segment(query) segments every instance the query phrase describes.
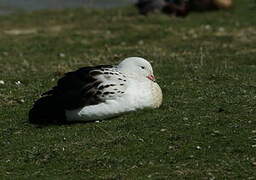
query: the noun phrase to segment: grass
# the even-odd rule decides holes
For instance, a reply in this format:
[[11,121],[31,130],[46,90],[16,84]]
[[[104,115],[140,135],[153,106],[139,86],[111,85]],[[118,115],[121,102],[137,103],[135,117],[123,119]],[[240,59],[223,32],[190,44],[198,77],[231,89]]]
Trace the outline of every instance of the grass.
[[[0,17],[0,80],[5,81],[0,86],[0,176],[5,179],[148,179],[256,179],[256,47],[256,28],[255,12],[256,6],[254,0],[236,0],[234,9],[227,11],[219,11],[202,14],[193,12],[185,19],[172,18],[159,14],[155,14],[148,17],[139,16],[133,7],[110,10],[100,10],[82,9],[34,12]],[[27,123],[27,114],[34,101],[43,92],[53,86],[64,73],[82,66],[115,63],[128,56],[142,56],[152,61],[154,70],[164,94],[164,102],[160,109],[139,111],[114,119],[97,123],[67,125],[35,126]]]

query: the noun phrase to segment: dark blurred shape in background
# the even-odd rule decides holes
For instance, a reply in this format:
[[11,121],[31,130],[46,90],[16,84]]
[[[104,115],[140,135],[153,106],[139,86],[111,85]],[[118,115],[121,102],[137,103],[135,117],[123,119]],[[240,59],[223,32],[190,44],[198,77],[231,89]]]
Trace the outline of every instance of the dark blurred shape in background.
[[143,15],[147,15],[149,13],[157,11],[161,11],[166,14],[178,16],[186,16],[188,13],[188,2],[185,0],[138,0],[138,3],[137,1],[136,5],[139,10],[139,13]]
[[182,17],[186,17],[184,16],[188,15],[189,11],[189,1],[187,0],[166,0],[166,4],[163,8],[162,11],[167,14],[170,15],[178,16]]
[[135,4],[139,10],[139,13],[143,15],[147,15],[149,13],[157,11],[161,11],[166,4],[165,0],[137,0],[139,1]]
[[190,9],[193,11],[205,11],[221,9],[227,9],[231,8],[233,4],[232,0],[190,0]]
[[159,11],[160,11],[166,14],[171,15],[177,16],[184,17],[191,11],[200,11],[200,12],[212,10],[223,9],[227,9],[231,8],[233,4],[233,0],[137,0],[139,1],[135,4],[138,9],[140,14],[145,15],[152,12]]

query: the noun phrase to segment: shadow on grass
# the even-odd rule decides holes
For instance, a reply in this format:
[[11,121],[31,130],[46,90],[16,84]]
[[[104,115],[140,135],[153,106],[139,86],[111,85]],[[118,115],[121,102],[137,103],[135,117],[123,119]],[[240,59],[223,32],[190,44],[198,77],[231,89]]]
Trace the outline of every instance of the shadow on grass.
[[79,124],[87,124],[101,122],[102,120],[100,121],[96,120],[93,120],[89,121],[69,121],[55,122],[57,121],[49,122],[38,122],[38,123],[26,121],[26,123],[31,124],[29,125],[33,125],[37,128],[41,128],[51,126],[67,126]]

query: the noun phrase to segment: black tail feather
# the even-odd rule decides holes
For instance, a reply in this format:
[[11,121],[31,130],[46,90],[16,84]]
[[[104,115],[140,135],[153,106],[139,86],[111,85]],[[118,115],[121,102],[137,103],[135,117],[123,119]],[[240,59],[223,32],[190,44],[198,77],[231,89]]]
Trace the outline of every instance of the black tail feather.
[[46,96],[39,99],[35,102],[33,106],[29,112],[29,122],[33,124],[61,124],[66,122],[65,110],[64,109],[61,104],[56,101],[56,98],[53,96]]

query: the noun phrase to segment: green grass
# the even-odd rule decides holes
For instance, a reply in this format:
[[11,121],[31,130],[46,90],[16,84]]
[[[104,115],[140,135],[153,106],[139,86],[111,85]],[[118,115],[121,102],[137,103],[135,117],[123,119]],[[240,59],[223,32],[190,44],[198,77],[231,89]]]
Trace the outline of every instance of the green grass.
[[[139,16],[133,7],[110,10],[95,10],[83,9],[56,11],[44,11],[0,17],[0,77],[5,83],[0,85],[0,175],[2,179],[117,179],[256,179],[256,173],[256,25],[255,12],[256,6],[254,0],[237,0],[235,9],[227,11],[219,11],[202,14],[193,12],[185,19],[172,18],[158,13],[147,17]],[[164,101],[160,109],[139,111],[111,120],[95,123],[40,127],[27,123],[29,109],[41,93],[53,86],[64,73],[82,66],[115,63],[129,56],[141,56],[152,61],[155,73],[164,94]],[[18,80],[21,84],[17,85]]]

